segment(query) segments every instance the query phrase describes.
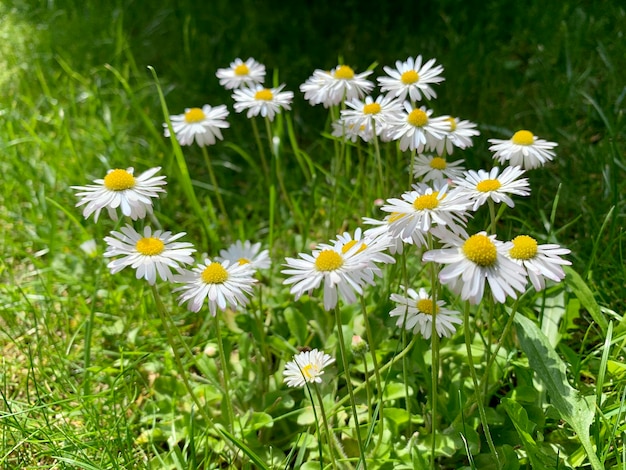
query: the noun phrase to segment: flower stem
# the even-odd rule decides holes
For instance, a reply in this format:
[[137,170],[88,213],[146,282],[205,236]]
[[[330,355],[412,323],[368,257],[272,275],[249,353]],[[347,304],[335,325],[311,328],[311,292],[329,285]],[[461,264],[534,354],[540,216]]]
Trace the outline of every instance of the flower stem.
[[232,397],[230,392],[229,379],[229,372],[228,365],[225,354],[221,332],[219,316],[217,313],[214,318],[215,320],[215,326],[219,355],[222,369],[224,392],[223,400],[225,400],[228,418],[228,429],[230,432],[234,432],[234,414],[232,406]]
[[[321,393],[318,386],[315,384],[313,384],[320,406],[320,410],[327,440],[331,461],[334,469],[337,469],[337,465],[334,454],[333,448],[334,444],[334,440],[332,435],[325,410]],[[321,455],[320,458],[321,461]]]
[[353,416],[355,431],[360,454],[360,461],[362,464],[363,470],[366,470],[365,450],[363,444],[360,433],[360,429],[355,401],[348,364],[347,357],[345,349],[345,345],[341,319],[340,310],[336,305],[335,310],[336,325],[337,325],[340,354],[344,371],[346,384],[349,394]]
[[473,382],[480,419],[483,429],[489,447],[496,460],[498,470],[502,468],[502,466],[490,432],[482,396],[481,389],[477,376],[472,356],[472,352],[471,348],[472,342],[469,326],[469,314],[470,306],[469,302],[466,302],[464,312],[464,333],[470,373]]
[[269,186],[269,181],[270,177],[269,173],[269,169],[266,158],[264,148],[261,142],[260,136],[257,124],[255,118],[250,120],[253,130],[253,132],[261,160],[263,170],[266,180]]
[[[431,342],[431,380],[432,384],[431,391],[431,432],[432,436],[431,447],[431,467],[435,469],[435,456],[437,440],[437,420],[438,388],[439,366],[439,337],[436,324],[437,316],[438,282],[438,275],[436,263],[431,263],[431,289],[432,305]],[[433,237],[429,233],[429,249],[433,249]]]
[[228,214],[225,207],[223,200],[221,196],[220,190],[213,168],[206,146],[201,146],[202,153],[204,158],[205,164],[208,170],[212,186],[213,184],[215,194],[218,202],[218,205],[223,217],[228,221]]

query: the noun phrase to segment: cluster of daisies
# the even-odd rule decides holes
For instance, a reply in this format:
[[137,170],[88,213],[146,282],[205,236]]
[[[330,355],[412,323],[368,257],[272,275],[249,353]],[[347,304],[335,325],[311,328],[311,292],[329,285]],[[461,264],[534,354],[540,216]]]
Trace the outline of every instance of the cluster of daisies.
[[[407,165],[416,182],[400,196],[388,198],[381,208],[387,215],[381,220],[363,218],[368,230],[357,228],[294,258],[287,257],[283,268],[284,282],[296,299],[321,287],[324,309],[333,310],[339,302],[354,303],[383,273],[380,264],[395,263],[395,253],[402,253],[406,245],[415,245],[423,263],[438,264],[438,281],[463,300],[478,305],[488,290],[493,301],[501,303],[524,292],[529,281],[537,291],[545,288],[546,280],[558,282],[565,276],[562,266],[570,263],[561,257],[570,251],[555,244],[541,244],[524,233],[508,241],[497,240],[497,234],[486,231],[468,232],[468,221],[484,204],[515,206],[514,198],[531,194],[525,171],[542,166],[554,158],[556,144],[540,139],[528,130],[517,130],[509,140],[489,139],[494,160],[500,164],[488,170],[465,170],[462,160],[447,160],[454,150],[472,146],[472,138],[480,134],[475,123],[447,115],[434,116],[434,111],[420,102],[436,98],[434,86],[444,81],[442,66],[418,56],[383,69],[387,76],[377,78],[381,93],[373,97],[374,83],[367,79],[374,71],[356,72],[347,65],[339,65],[329,71],[317,70],[299,87],[308,103],[340,110],[339,119],[332,123],[334,137],[356,142],[397,141],[401,151],[407,153]],[[178,283],[179,302],[197,313],[207,301],[210,312],[245,305],[254,285],[256,270],[270,268],[268,252],[258,243],[240,242],[188,270],[195,250],[190,243],[179,241],[186,234],[153,229],[146,225],[140,234],[130,223],[104,239],[108,246],[104,257],[116,257],[107,265],[113,274],[129,266],[136,270],[136,276],[153,284],[159,279]],[[165,176],[155,176],[160,168],[153,168],[135,178],[132,168],[112,170],[92,185],[76,187],[85,218],[93,214],[95,221],[104,208],[115,221],[118,210],[133,221],[152,215],[152,201],[164,192]],[[216,73],[221,85],[232,91],[235,112],[247,111],[247,118],[259,116],[272,121],[278,112],[289,110],[294,94],[280,87],[264,87],[265,67],[250,57],[246,62],[238,59]],[[395,307],[390,312],[399,326],[429,338],[434,330],[440,337],[452,335],[460,322],[459,313],[446,308],[443,299],[433,299],[425,287],[400,286],[402,292],[390,295]],[[165,137],[172,133],[181,145],[207,146],[223,139],[222,130],[229,127],[227,105],[187,108],[184,114],[171,116],[171,126],[164,124]],[[321,350],[301,352],[285,368],[285,382],[291,386],[301,386],[308,382],[320,382],[324,367],[335,361]]]

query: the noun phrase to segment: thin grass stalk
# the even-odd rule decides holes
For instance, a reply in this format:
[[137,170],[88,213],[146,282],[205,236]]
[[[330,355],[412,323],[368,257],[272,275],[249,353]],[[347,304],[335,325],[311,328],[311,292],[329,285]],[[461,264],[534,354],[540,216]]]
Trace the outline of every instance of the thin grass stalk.
[[234,414],[232,404],[232,399],[230,391],[229,370],[224,349],[221,333],[219,314],[216,314],[214,318],[215,322],[216,337],[218,345],[218,349],[221,365],[222,363],[222,371],[224,391],[224,395],[223,399],[225,400],[228,418],[228,429],[231,433],[234,432]]
[[385,182],[383,174],[381,153],[380,152],[380,148],[378,136],[376,133],[376,123],[372,119],[372,128],[374,145],[375,155],[377,165],[378,177],[378,188],[377,192],[376,197],[380,197],[384,194],[383,189],[385,186]]
[[[337,469],[337,465],[333,449],[334,440],[333,435],[330,428],[325,410],[321,393],[317,384],[313,384],[313,387],[316,393],[317,398],[319,402],[320,410],[327,440],[331,462],[334,469]],[[322,460],[321,454],[319,459]]]
[[[437,422],[438,388],[439,366],[439,338],[436,321],[437,321],[438,279],[438,275],[437,268],[435,263],[431,263],[431,292],[432,304],[431,343],[431,432],[432,436],[431,447],[431,467],[435,469],[435,455],[437,439]],[[428,239],[428,244],[429,250],[433,250],[433,237],[429,232]]]
[[261,141],[260,135],[256,121],[254,118],[250,119],[252,127],[255,140],[261,161],[261,163],[266,182],[269,186],[270,177],[269,166],[268,166],[264,148]]
[[338,332],[338,339],[341,359],[344,370],[346,384],[349,394],[352,411],[355,430],[360,456],[360,461],[362,464],[363,470],[367,470],[365,455],[365,451],[361,437],[355,399],[349,371],[349,367],[346,353],[340,313],[340,309],[337,305],[334,310],[335,310],[336,325]]
[[[227,223],[229,218],[220,191],[219,185],[216,178],[211,160],[209,156],[208,151],[205,146],[200,146],[203,156],[206,165],[208,170],[211,183],[213,185],[219,208],[222,215]],[[215,220],[217,226],[217,219],[213,213]]]
[[[515,301],[512,307],[512,310],[494,350],[489,359],[486,366],[481,382],[485,384],[488,382],[488,378],[489,372],[496,358],[499,351],[502,346],[504,340],[509,334],[513,325],[514,319],[518,306],[519,302],[519,298],[515,300]],[[485,386],[484,388],[485,392],[489,389]]]
[[497,468],[501,469],[502,465],[491,435],[484,406],[481,390],[472,356],[472,342],[469,325],[469,315],[470,305],[468,301],[466,301],[464,311],[464,334],[468,359],[469,371],[473,382],[480,419],[487,442],[491,452],[496,460]]

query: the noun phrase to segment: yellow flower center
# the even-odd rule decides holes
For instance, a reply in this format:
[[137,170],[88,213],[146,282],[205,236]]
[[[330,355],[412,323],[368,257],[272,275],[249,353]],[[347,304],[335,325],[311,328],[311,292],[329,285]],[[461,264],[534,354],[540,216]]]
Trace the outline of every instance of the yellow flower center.
[[497,250],[495,244],[486,235],[476,234],[467,239],[462,248],[465,255],[469,260],[480,266],[488,267],[493,265],[497,259]]
[[393,212],[390,216],[388,220],[389,223],[392,223],[399,220],[407,214],[397,212]]
[[[426,314],[431,315],[432,315],[433,311],[433,303],[432,299],[421,299],[417,301],[416,306],[419,311]],[[436,312],[440,311],[439,310],[438,306],[436,306]]]
[[400,77],[401,81],[404,85],[409,85],[415,83],[419,80],[419,74],[414,70],[410,70],[403,73],[402,72],[401,79]]
[[[356,240],[350,240],[349,242],[345,243],[343,247],[342,248],[342,253],[344,254],[348,252],[358,241]],[[365,243],[361,243],[361,245],[357,251],[356,253],[359,253],[363,251],[368,247]]]
[[416,127],[422,127],[428,123],[428,117],[426,113],[422,110],[418,108],[411,111],[407,118],[407,122],[412,125]]
[[115,169],[107,174],[104,179],[104,186],[108,189],[112,191],[121,191],[133,188],[135,185],[135,180],[134,176],[125,170],[119,169]]
[[273,93],[268,89],[265,88],[256,92],[254,98],[257,100],[271,101],[273,98]]
[[313,364],[308,364],[301,368],[302,373],[305,378],[305,379],[310,380],[316,377],[319,371],[317,367]]
[[497,190],[501,187],[501,183],[496,179],[487,179],[480,182],[476,185],[476,189],[481,192],[488,192]]
[[238,261],[238,264],[241,265],[250,264],[251,261],[248,259],[244,258],[240,258]]
[[438,192],[434,192],[430,194],[425,194],[418,197],[414,200],[413,205],[416,210],[435,209],[439,204],[438,196]]
[[240,64],[235,67],[234,70],[235,75],[240,76],[246,76],[249,74],[249,70],[248,66],[244,63],[245,64]]
[[448,117],[447,120],[450,126],[450,132],[454,132],[455,131],[457,126],[456,119],[452,117]]
[[515,133],[511,139],[512,143],[519,145],[530,145],[534,143],[534,135],[530,131],[524,130],[520,130]]
[[137,251],[143,255],[150,256],[154,256],[158,255],[162,253],[164,249],[164,243],[160,239],[153,237],[145,237],[137,240],[136,247]]
[[525,235],[521,235],[514,238],[512,242],[514,246],[509,252],[511,258],[522,260],[526,260],[534,258],[537,252],[537,248],[538,246],[536,240],[529,236]]
[[221,284],[225,282],[229,277],[229,275],[225,268],[220,264],[222,263],[213,262],[206,267],[203,271],[201,275],[201,279],[207,284]]
[[318,271],[334,271],[340,268],[343,264],[343,259],[336,251],[327,249],[322,251],[318,256],[315,262],[315,266]]
[[381,109],[381,108],[380,104],[376,103],[372,103],[364,105],[363,109],[363,113],[366,114],[376,114],[380,113]]
[[201,108],[190,108],[185,114],[185,121],[188,123],[195,123],[203,121],[205,119],[205,115]]
[[334,74],[336,79],[341,79],[350,80],[354,78],[354,72],[352,68],[346,65],[342,65],[337,68]]
[[447,165],[447,163],[445,159],[440,157],[435,157],[431,160],[430,165],[430,167],[434,169],[441,170],[442,170],[446,169]]

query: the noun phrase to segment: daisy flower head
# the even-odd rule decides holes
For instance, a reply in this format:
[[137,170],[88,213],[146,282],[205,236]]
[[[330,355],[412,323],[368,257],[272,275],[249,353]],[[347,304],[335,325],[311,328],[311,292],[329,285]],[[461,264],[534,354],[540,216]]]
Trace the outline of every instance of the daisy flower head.
[[280,113],[281,109],[291,110],[290,106],[294,96],[293,92],[289,91],[282,91],[285,85],[283,84],[275,88],[265,88],[261,85],[256,85],[255,87],[238,89],[234,91],[233,98],[235,101],[234,107],[236,112],[241,112],[247,109],[247,118],[260,115],[268,118],[272,122],[276,113]]
[[374,100],[371,96],[367,96],[365,100],[353,99],[346,102],[346,109],[341,110],[341,118],[346,124],[361,127],[373,134],[379,135],[385,130],[386,124],[390,118],[396,117],[401,111],[401,104],[396,100],[388,96],[380,95]]
[[338,105],[344,100],[349,101],[355,99],[362,99],[365,95],[370,93],[374,87],[373,83],[365,78],[373,72],[367,71],[357,74],[350,66],[344,65],[338,65],[327,74],[328,82],[325,86],[327,95],[324,101],[331,105]]
[[571,265],[570,261],[560,258],[560,256],[569,254],[571,250],[561,247],[556,244],[547,244],[539,245],[535,239],[527,235],[519,235],[512,240],[510,249],[508,255],[510,259],[525,267],[529,278],[536,291],[544,290],[545,286],[545,280],[546,278],[559,283],[566,276],[561,265]]
[[175,281],[184,285],[173,290],[176,292],[182,292],[179,298],[179,306],[188,301],[188,309],[193,312],[198,312],[206,300],[208,304],[211,315],[215,316],[218,308],[225,311],[228,306],[234,308],[240,305],[246,305],[248,301],[248,296],[252,293],[253,285],[256,281],[253,277],[254,271],[249,264],[232,263],[228,261],[212,261],[207,257],[204,262],[199,264],[191,270],[187,270],[180,275],[176,277]]
[[475,211],[489,199],[492,199],[495,203],[499,203],[503,202],[512,208],[515,204],[509,195],[528,196],[530,193],[529,183],[527,178],[520,178],[525,172],[519,167],[515,166],[506,168],[499,174],[500,169],[497,167],[492,168],[489,172],[482,170],[475,171],[471,170],[464,172],[464,177],[454,180],[461,192],[473,202],[472,210]]
[[[205,104],[202,108],[186,108],[184,114],[170,116],[172,127],[178,141],[183,146],[193,145],[194,140],[200,146],[215,145],[216,139],[223,140],[221,130],[231,126],[225,119],[230,114],[225,105],[221,105],[214,107]],[[170,137],[170,132],[167,123],[163,124],[165,137]]]
[[439,273],[439,280],[453,291],[472,304],[479,304],[483,298],[486,281],[489,285],[494,301],[504,303],[507,297],[517,298],[516,291],[523,292],[526,284],[526,273],[525,268],[508,258],[508,245],[496,239],[496,235],[488,235],[484,231],[465,238],[457,237],[450,233],[448,239],[443,241],[448,248],[426,251],[421,259],[441,264],[446,265]]
[[340,118],[332,123],[332,135],[335,137],[344,139],[356,143],[359,138],[365,142],[369,142],[374,135],[372,127],[367,127],[364,125],[357,125],[353,123],[349,123]]
[[309,351],[304,351],[294,356],[292,361],[286,363],[284,371],[284,382],[290,387],[302,387],[309,383],[322,383],[321,377],[324,373],[324,368],[333,363],[335,359],[329,355],[317,349]]
[[252,58],[248,58],[245,62],[238,57],[231,63],[229,68],[221,68],[217,70],[216,75],[219,80],[219,84],[227,89],[234,89],[246,86],[251,87],[257,84],[262,84],[266,73],[265,66]]
[[489,139],[489,143],[494,144],[488,149],[495,152],[493,158],[502,164],[508,161],[511,166],[519,166],[526,170],[536,168],[544,165],[547,161],[551,161],[555,156],[553,149],[559,144],[540,139],[527,130],[518,130],[509,140]]
[[[390,298],[396,305],[394,309],[389,312],[391,317],[397,317],[396,325],[401,328],[403,327],[408,331],[413,330],[414,334],[420,333],[425,339],[429,339],[432,334],[433,310],[433,301],[431,297],[424,288],[420,288],[418,293],[413,288],[408,288],[405,295],[392,293]],[[456,330],[455,324],[462,324],[459,312],[450,310],[444,307],[446,302],[437,299],[436,304],[435,328],[439,337],[450,337]]]
[[461,120],[455,117],[448,117],[447,120],[450,128],[444,139],[439,140],[435,148],[438,155],[443,155],[444,151],[448,154],[452,154],[455,147],[462,149],[473,146],[472,137],[480,135],[480,133],[476,128],[476,124],[467,120]]
[[166,184],[164,176],[154,176],[161,168],[157,167],[148,170],[135,178],[134,169],[131,167],[126,169],[117,169],[109,170],[104,178],[93,180],[95,184],[84,186],[72,186],[72,189],[78,190],[76,196],[81,198],[76,207],[84,206],[83,215],[87,219],[93,212],[96,223],[102,209],[106,208],[112,220],[117,220],[117,209],[119,208],[124,216],[130,217],[132,220],[143,219],[147,213],[152,213],[152,198],[158,198],[159,194],[166,191],[161,187]]
[[[424,240],[424,236],[434,225],[442,225],[448,227],[455,232],[462,232],[467,220],[466,213],[471,202],[454,189],[448,192],[448,184],[436,183],[434,187],[420,183],[413,186],[413,190],[406,192],[399,198],[392,198],[387,200],[387,204],[382,206],[382,210],[395,215],[389,224],[389,233],[393,236],[405,239],[411,238],[416,239],[416,235],[420,235],[419,241]],[[426,243],[416,243],[419,247]]]
[[136,279],[144,278],[150,285],[154,285],[158,277],[165,281],[171,281],[174,277],[172,270],[180,273],[184,266],[193,263],[192,253],[196,251],[190,243],[177,241],[186,234],[182,232],[174,235],[168,231],[157,230],[153,232],[150,226],[144,227],[143,234],[138,233],[132,226],[127,225],[121,228],[121,232],[112,231],[111,236],[103,238],[107,245],[104,257],[122,256],[109,262],[107,266],[113,275],[114,274],[129,266],[136,270]]
[[357,245],[357,253],[362,253],[369,263],[369,269],[376,275],[382,277],[382,273],[375,263],[380,263],[391,264],[395,263],[395,259],[386,252],[392,243],[391,238],[385,234],[374,237],[365,235],[359,226],[353,233],[345,232],[337,236],[333,243],[333,248],[341,250],[344,254]]
[[462,176],[465,169],[462,165],[463,160],[459,160],[448,162],[444,157],[425,154],[420,154],[415,159],[413,166],[413,173],[414,177],[420,180],[424,183],[435,182],[443,182],[449,180],[453,180]]
[[316,69],[313,74],[300,86],[300,91],[304,94],[304,98],[312,105],[324,104],[323,105],[326,109],[333,104],[330,98],[330,91],[333,78],[330,73],[319,69]]
[[297,301],[305,292],[309,294],[323,283],[323,302],[325,310],[332,310],[337,304],[339,294],[347,303],[355,303],[357,294],[362,294],[364,284],[373,284],[373,273],[366,254],[360,250],[360,245],[354,245],[344,253],[342,249],[329,245],[321,245],[320,249],[315,249],[312,254],[300,253],[300,258],[286,258],[285,268],[281,272],[289,277],[282,282],[286,285],[291,285],[290,291]]
[[366,237],[379,238],[386,238],[389,244],[388,249],[391,254],[403,254],[403,247],[404,243],[413,244],[413,240],[411,238],[405,239],[391,236],[389,229],[390,223],[396,217],[401,217],[401,214],[389,214],[381,220],[365,217],[362,218],[363,222],[368,225],[372,225],[374,227],[365,230],[364,234]]
[[422,95],[427,99],[436,98],[436,94],[431,85],[439,83],[445,80],[441,75],[443,68],[440,64],[435,66],[436,59],[430,59],[422,65],[422,56],[420,54],[415,58],[409,57],[405,62],[395,61],[396,69],[388,66],[382,67],[388,76],[377,78],[382,92],[386,92],[402,101],[408,97],[412,102],[421,101]]
[[227,248],[220,251],[220,255],[215,259],[219,262],[228,260],[232,264],[239,263],[241,266],[247,264],[255,270],[262,269],[266,269],[270,267],[271,263],[268,250],[260,250],[261,246],[260,242],[252,244],[249,240],[243,242],[239,240]]
[[403,106],[404,110],[399,113],[398,117],[390,121],[389,126],[389,133],[392,138],[400,141],[400,147],[402,151],[409,149],[418,153],[436,148],[438,142],[445,138],[450,128],[447,116],[431,117],[433,111],[425,108],[426,107],[414,108],[410,103],[405,101]]

